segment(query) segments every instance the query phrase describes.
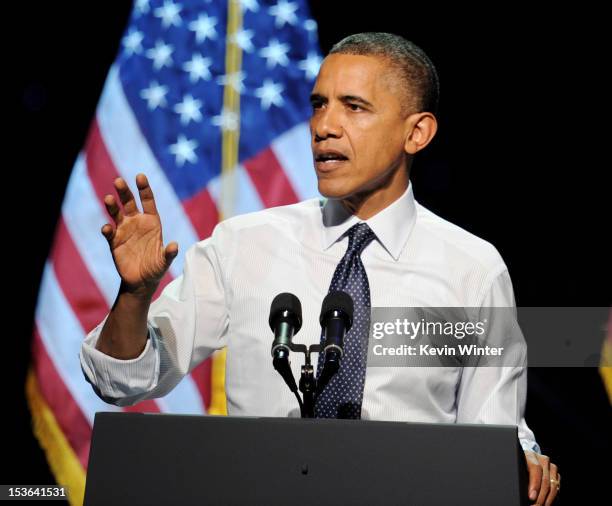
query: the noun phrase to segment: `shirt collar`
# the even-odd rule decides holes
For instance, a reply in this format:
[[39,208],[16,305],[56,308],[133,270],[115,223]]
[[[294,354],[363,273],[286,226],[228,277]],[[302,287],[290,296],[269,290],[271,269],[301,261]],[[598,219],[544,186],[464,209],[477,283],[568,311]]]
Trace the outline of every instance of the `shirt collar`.
[[362,220],[356,216],[349,213],[339,200],[329,199],[324,203],[322,210],[323,229],[322,246],[324,250],[328,249],[344,235],[353,225],[365,221],[375,234],[378,241],[395,261],[399,260],[400,255],[416,222],[416,207],[411,182],[402,196],[368,220]]

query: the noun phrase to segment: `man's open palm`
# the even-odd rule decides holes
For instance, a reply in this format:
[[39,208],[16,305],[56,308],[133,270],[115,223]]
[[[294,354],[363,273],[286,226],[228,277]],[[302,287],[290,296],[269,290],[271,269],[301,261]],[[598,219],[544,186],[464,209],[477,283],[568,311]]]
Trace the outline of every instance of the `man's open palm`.
[[118,178],[113,182],[121,203],[121,208],[113,195],[106,195],[104,199],[105,205],[115,224],[115,229],[108,223],[102,227],[102,233],[108,241],[116,268],[126,289],[135,293],[152,294],[178,252],[178,244],[172,241],[164,248],[161,223],[156,207],[153,193],[144,174],[137,174],[136,180],[143,211],[139,211],[134,197],[123,178]]

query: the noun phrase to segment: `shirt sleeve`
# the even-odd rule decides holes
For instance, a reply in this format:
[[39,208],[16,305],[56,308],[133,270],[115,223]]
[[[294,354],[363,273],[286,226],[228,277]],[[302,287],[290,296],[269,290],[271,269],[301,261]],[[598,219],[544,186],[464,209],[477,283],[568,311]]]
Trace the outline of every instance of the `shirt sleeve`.
[[540,453],[540,448],[536,441],[533,433],[527,425],[524,416],[527,388],[526,345],[516,319],[516,310],[512,285],[507,269],[494,277],[478,309],[478,320],[487,322],[486,342],[481,344],[504,348],[501,357],[493,357],[488,364],[479,364],[463,368],[457,394],[457,423],[475,423],[516,425],[521,446],[525,450],[530,450]]
[[82,344],[80,352],[80,363],[86,379],[92,386],[97,395],[107,402],[121,406],[134,404],[142,400],[160,397],[171,391],[184,376],[215,351],[225,346],[229,317],[225,279],[223,275],[223,261],[220,252],[218,226],[212,237],[193,245],[186,253],[183,274],[167,285],[158,299],[153,302],[148,313],[148,338],[145,348],[139,357],[128,360],[116,359],[97,350],[96,346],[104,321],[88,334]]

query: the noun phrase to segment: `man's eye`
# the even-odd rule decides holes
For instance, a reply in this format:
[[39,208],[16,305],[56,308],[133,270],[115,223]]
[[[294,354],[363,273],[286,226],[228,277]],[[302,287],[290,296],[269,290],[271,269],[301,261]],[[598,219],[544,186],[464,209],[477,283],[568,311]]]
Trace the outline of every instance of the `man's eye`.
[[349,103],[348,105],[349,109],[353,111],[357,111],[362,110],[362,108],[361,106],[357,104]]
[[322,107],[322,103],[320,102],[312,102],[311,105],[313,109],[318,109]]

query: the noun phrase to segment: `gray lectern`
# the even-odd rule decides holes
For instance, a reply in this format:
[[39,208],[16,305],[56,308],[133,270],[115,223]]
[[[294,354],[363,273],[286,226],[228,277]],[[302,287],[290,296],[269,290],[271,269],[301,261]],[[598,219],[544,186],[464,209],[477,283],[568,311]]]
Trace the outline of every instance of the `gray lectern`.
[[98,413],[95,419],[85,492],[85,506],[154,505],[174,506],[243,505],[275,506],[371,505],[452,505],[515,506],[527,504],[527,474],[523,453],[518,443],[517,428],[510,426],[436,424],[344,420],[271,418],[252,418],[126,413]]

